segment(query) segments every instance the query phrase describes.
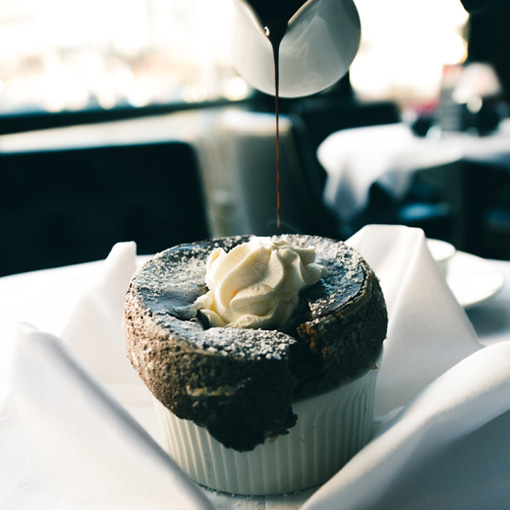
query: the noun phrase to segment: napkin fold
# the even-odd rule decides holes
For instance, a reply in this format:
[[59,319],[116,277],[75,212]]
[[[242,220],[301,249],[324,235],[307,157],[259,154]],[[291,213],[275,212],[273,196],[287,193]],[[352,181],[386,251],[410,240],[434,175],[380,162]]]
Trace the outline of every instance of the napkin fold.
[[399,226],[369,225],[350,238],[347,242],[362,254],[379,278],[388,309],[389,318],[388,333],[384,346],[383,360],[377,383],[375,414],[385,414],[405,404],[428,384],[451,367],[480,348],[475,332],[464,311],[457,302],[427,247],[426,239],[421,229],[409,228]]
[[75,354],[104,384],[137,384],[139,380],[127,359],[124,348],[122,326],[125,292],[136,267],[136,244],[132,242],[115,244],[105,261],[96,279],[90,282],[89,288],[81,297],[61,334],[62,339],[71,347]]
[[397,198],[402,198],[408,190],[414,171],[439,166],[460,160],[465,151],[466,140],[462,138],[442,139],[415,136],[409,126],[403,123],[392,124],[364,127],[342,130],[327,137],[318,148],[317,157],[327,173],[327,178],[324,193],[324,201],[338,216],[340,220],[349,223],[367,206],[370,187],[377,182],[391,194]]
[[[456,302],[426,246],[423,231],[399,226],[367,226],[348,241],[363,254],[380,279],[389,309],[389,328],[378,382],[376,412],[380,416],[373,441],[304,504],[306,510],[370,508],[505,508],[503,502],[510,501],[510,398],[510,343],[504,342],[482,349],[462,308]],[[78,305],[60,339],[25,326],[19,331],[12,373],[12,395],[0,411],[1,434],[0,439],[0,478],[7,489],[0,491],[0,507],[5,508],[211,508],[211,503],[158,446],[156,432],[150,434],[151,403],[143,384],[128,374],[123,348],[121,324],[123,296],[135,264],[134,244],[116,244],[95,282]],[[232,505],[241,508],[259,508],[263,503],[257,498],[232,498]],[[272,508],[289,508],[288,501],[271,499]]]
[[212,508],[207,499],[139,424],[63,342],[57,337],[38,331],[27,325],[22,325],[19,331],[11,378],[14,391],[8,402],[9,413],[3,423],[0,444],[3,460],[1,467],[2,488],[0,494],[0,508],[70,509],[75,508],[114,509],[175,509],[204,510]]
[[414,399],[392,420],[384,426],[377,436],[332,479],[309,499],[302,510],[318,509],[361,508],[366,510],[421,509],[478,510],[483,508],[498,509],[508,508],[510,497],[510,441],[508,435],[510,427],[510,341],[483,349],[463,360],[432,383]]

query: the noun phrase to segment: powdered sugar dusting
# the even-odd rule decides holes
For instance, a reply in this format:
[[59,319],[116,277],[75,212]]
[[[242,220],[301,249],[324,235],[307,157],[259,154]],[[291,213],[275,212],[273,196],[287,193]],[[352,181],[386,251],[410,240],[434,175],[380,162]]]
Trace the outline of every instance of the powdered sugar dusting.
[[252,329],[220,328],[213,328],[206,330],[202,334],[194,336],[189,340],[206,352],[227,356],[245,357],[252,359],[282,359],[286,357],[288,353],[289,346],[297,342],[293,338],[280,332],[272,330]]
[[[239,236],[174,247],[157,255],[142,266],[132,280],[132,291],[149,311],[155,324],[169,331],[170,335],[191,348],[201,350],[205,354],[255,359],[286,359],[290,347],[297,341],[287,333],[291,328],[276,330],[225,328],[208,328],[201,323],[198,317],[186,315],[186,311],[195,300],[207,291],[204,282],[207,257],[214,248],[221,247],[227,251],[250,239],[246,236]],[[349,305],[364,289],[368,268],[365,262],[355,250],[340,242],[313,236],[289,236],[297,247],[314,246],[316,253],[316,262],[325,266],[328,272],[318,283],[304,290],[300,296],[301,304],[291,320],[297,324],[318,318]]]

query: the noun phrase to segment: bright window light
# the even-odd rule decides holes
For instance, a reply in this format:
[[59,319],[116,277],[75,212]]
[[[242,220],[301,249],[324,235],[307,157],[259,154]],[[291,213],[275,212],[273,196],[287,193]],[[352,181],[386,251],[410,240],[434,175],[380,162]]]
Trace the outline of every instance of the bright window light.
[[232,0],[0,0],[0,113],[39,110],[53,112],[94,108],[106,109],[121,106],[142,106],[186,101],[195,102],[246,96],[249,90],[241,85],[230,59],[229,35],[233,10]]
[[360,97],[370,100],[391,99],[404,106],[432,100],[438,96],[444,66],[462,63],[467,57],[467,44],[464,34],[468,16],[459,0],[383,0],[355,0],[360,15],[362,26],[362,40],[359,52],[351,68],[351,80],[354,90]]
[[[250,93],[250,88],[236,73],[231,63],[229,41],[234,6],[232,0],[0,0],[0,114],[28,111],[74,111],[92,108],[108,109],[123,106],[139,107],[180,102],[198,102],[221,99],[242,99]],[[425,102],[436,96],[440,85],[443,66],[463,62],[467,52],[464,34],[468,16],[459,0],[355,0],[362,22],[362,44],[351,69],[351,81],[357,95],[368,100],[391,99],[401,104]]]

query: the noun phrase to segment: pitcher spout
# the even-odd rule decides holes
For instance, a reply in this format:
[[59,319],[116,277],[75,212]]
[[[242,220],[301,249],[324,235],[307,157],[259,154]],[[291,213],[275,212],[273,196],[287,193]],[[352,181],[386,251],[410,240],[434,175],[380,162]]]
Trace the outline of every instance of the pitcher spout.
[[[275,94],[273,47],[276,41],[279,46],[279,96],[284,97],[295,97],[311,95],[330,87],[346,74],[359,48],[361,33],[359,16],[353,0],[291,0],[278,2],[274,0],[234,0],[235,10],[231,44],[234,65],[241,76],[254,88],[271,95]],[[281,37],[275,37],[275,31],[279,31]]]

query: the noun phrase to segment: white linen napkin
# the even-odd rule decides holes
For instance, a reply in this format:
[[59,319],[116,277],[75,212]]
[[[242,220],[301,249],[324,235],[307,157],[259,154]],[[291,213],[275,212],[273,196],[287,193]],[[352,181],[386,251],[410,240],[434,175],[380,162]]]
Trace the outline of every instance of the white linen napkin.
[[169,458],[140,424],[152,410],[149,393],[133,373],[123,349],[122,319],[124,295],[136,264],[136,247],[134,243],[123,243],[115,245],[98,274],[78,303],[62,334],[65,341],[25,324],[20,324],[11,374],[12,393],[0,410],[0,508],[69,510],[75,508],[105,509],[210,509],[210,504],[196,486]]
[[[510,497],[510,344],[505,342],[482,349],[463,310],[456,302],[429,253],[421,230],[396,226],[368,226],[348,241],[365,256],[381,280],[389,310],[390,324],[378,383],[376,411],[381,417],[375,439],[303,505],[306,510],[372,508],[506,508]],[[12,396],[0,411],[0,487],[0,508],[141,508],[211,508],[211,501],[232,508],[261,508],[264,498],[207,497],[182,473],[150,436],[157,438],[150,400],[143,385],[127,371],[121,331],[122,301],[135,261],[133,244],[116,245],[97,280],[82,299],[63,334],[65,341],[27,327],[20,328],[12,374]],[[292,499],[270,498],[270,508],[289,508]]]
[[10,415],[3,414],[2,436],[0,441],[3,460],[0,470],[2,481],[0,507],[16,509],[57,509],[68,510],[74,508],[112,509],[163,509],[174,508],[194,510],[211,508],[207,500],[147,433],[77,358],[73,352],[57,337],[34,330],[25,324],[20,329],[12,376],[14,391],[8,402]]
[[510,342],[503,342],[484,349],[466,358],[436,380],[414,399],[392,420],[384,426],[377,436],[334,477],[308,500],[302,510],[319,509],[358,508],[380,510],[389,509],[463,509],[507,509],[510,502]]
[[407,125],[403,123],[364,127],[342,130],[332,134],[322,142],[317,151],[317,157],[327,173],[327,178],[324,193],[324,201],[338,216],[340,220],[348,223],[367,206],[369,192],[371,185],[377,182],[394,196],[401,199],[407,191],[414,171],[439,166],[458,161],[465,151],[466,141],[464,137],[446,138],[426,138],[415,136]]

